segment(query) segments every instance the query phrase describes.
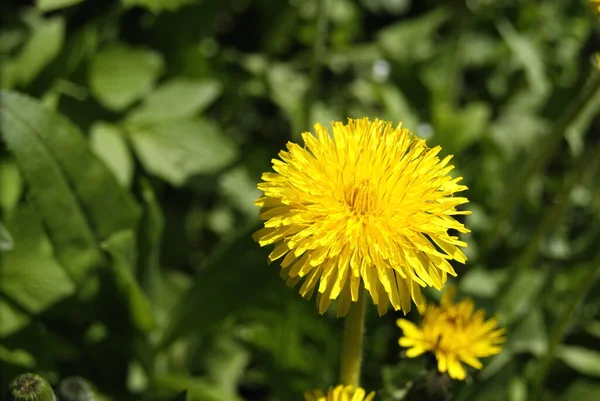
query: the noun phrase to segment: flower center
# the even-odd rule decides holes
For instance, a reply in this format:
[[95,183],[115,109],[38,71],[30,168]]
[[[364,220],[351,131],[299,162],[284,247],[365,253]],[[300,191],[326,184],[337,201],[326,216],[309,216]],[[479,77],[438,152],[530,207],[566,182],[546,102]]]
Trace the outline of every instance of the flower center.
[[374,189],[369,180],[362,180],[360,183],[351,185],[347,188],[344,194],[344,199],[346,204],[355,214],[362,215],[372,212],[378,207],[378,198],[376,190]]

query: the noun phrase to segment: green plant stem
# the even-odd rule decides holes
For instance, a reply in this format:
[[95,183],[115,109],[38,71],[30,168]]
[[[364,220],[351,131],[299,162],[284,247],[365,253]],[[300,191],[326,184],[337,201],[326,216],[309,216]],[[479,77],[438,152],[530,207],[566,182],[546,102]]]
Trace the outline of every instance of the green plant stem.
[[566,130],[576,119],[594,97],[600,88],[600,74],[595,74],[585,85],[577,97],[569,106],[554,125],[551,132],[540,145],[537,152],[532,157],[528,159],[525,165],[517,176],[515,181],[507,188],[503,201],[501,202],[502,208],[498,213],[486,240],[482,248],[482,257],[485,257],[497,239],[501,228],[508,219],[510,219],[514,211],[527,187],[527,184],[536,171],[542,170],[560,144]]
[[538,254],[540,243],[546,234],[561,221],[561,218],[566,210],[568,205],[568,201],[574,188],[583,181],[587,173],[593,173],[596,169],[600,155],[600,143],[590,148],[580,156],[579,160],[574,169],[573,173],[565,177],[564,184],[555,199],[554,204],[545,215],[532,236],[528,246],[517,263],[513,265],[519,270],[530,267],[534,262]]
[[[304,108],[303,122],[305,129],[309,129],[312,125],[311,118],[311,109],[318,97],[318,91],[320,84],[321,72],[323,60],[325,56],[327,36],[328,26],[327,10],[328,0],[318,0],[316,19],[316,30],[310,68],[310,86],[308,90]],[[294,134],[299,136],[299,133]]]
[[350,309],[345,319],[344,334],[342,347],[340,373],[340,383],[346,385],[359,386],[361,369],[364,328],[366,297],[364,288],[360,292],[358,301],[351,304]]
[[600,253],[598,253],[591,264],[589,272],[583,277],[575,290],[571,299],[562,312],[552,332],[547,353],[541,362],[532,382],[532,387],[533,393],[530,399],[535,400],[540,400],[542,395],[544,380],[552,363],[559,345],[562,341],[578,306],[584,301],[595,280],[600,274]]

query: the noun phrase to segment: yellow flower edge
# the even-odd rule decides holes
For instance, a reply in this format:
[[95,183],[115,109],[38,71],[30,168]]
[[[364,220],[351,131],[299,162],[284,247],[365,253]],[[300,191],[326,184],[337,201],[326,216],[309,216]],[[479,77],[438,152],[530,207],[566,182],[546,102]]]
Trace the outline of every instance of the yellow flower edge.
[[400,125],[393,127],[391,123],[376,119],[348,119],[348,124],[331,122],[331,131],[319,124],[314,125],[316,134],[303,133],[304,146],[289,142],[286,151],[281,151],[278,159],[272,159],[274,172],[264,173],[258,187],[265,194],[255,201],[265,226],[252,236],[262,246],[274,244],[275,248],[269,256],[270,263],[281,258],[281,275],[291,287],[302,281],[299,294],[310,299],[316,288],[319,313],[325,313],[334,299],[338,299],[338,316],[345,316],[351,303],[357,301],[361,287],[365,288],[383,316],[390,303],[395,310],[409,311],[413,300],[417,306],[422,302],[421,287],[431,286],[441,290],[449,275],[457,275],[449,261],[465,263],[466,258],[460,248],[468,245],[447,231],[466,233],[471,232],[452,216],[471,213],[457,210],[457,206],[469,202],[465,197],[455,197],[454,193],[466,190],[466,186],[459,184],[462,177],[452,178],[448,173],[455,167],[448,164],[452,156],[438,158],[441,147],[428,148],[423,139],[417,137]]
[[476,309],[472,300],[467,298],[455,304],[453,303],[454,289],[449,289],[444,292],[440,305],[426,305],[423,309],[423,317],[420,325],[416,325],[408,320],[398,318],[397,323],[403,332],[403,336],[399,339],[400,346],[409,348],[405,354],[409,357],[416,357],[426,352],[432,352],[436,357],[438,364],[438,370],[442,373],[446,372],[454,379],[463,380],[467,377],[463,363],[480,370],[483,366],[479,359],[501,353],[501,345],[505,340],[505,329],[497,329],[497,319],[485,320],[485,311]]
[[339,385],[338,386],[330,388],[326,394],[320,390],[305,393],[305,400],[308,401],[373,401],[376,392],[371,392],[367,395],[365,390],[359,387]]

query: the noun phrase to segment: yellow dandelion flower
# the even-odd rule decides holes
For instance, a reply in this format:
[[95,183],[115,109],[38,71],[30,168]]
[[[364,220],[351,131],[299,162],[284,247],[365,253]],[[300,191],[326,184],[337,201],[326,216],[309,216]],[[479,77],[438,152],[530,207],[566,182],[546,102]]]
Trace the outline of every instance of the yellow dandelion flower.
[[470,231],[451,216],[470,212],[455,210],[458,205],[468,202],[465,197],[453,197],[453,193],[468,189],[458,183],[463,177],[453,179],[448,174],[453,168],[449,163],[451,156],[439,160],[440,147],[428,148],[424,141],[400,126],[395,128],[388,122],[363,118],[344,123],[332,122],[332,137],[326,128],[319,124],[315,125],[316,135],[303,132],[304,147],[294,143],[287,143],[287,150],[279,153],[280,159],[272,159],[274,172],[264,173],[258,187],[265,194],[254,202],[262,208],[260,214],[265,226],[253,236],[261,246],[277,244],[268,260],[273,261],[283,257],[281,275],[292,286],[304,279],[300,292],[303,297],[310,298],[317,287],[319,312],[324,313],[334,299],[339,297],[338,316],[345,316],[352,302],[357,302],[362,285],[369,292],[381,315],[386,312],[390,302],[395,310],[410,311],[412,298],[417,305],[422,301],[420,286],[432,286],[441,290],[449,274],[457,275],[448,260],[465,263],[466,257],[458,247],[466,247],[466,243],[448,233],[449,228],[465,234]]
[[434,353],[438,362],[438,370],[443,373],[447,372],[453,378],[462,380],[466,379],[466,372],[461,363],[461,361],[477,369],[481,369],[482,365],[479,359],[499,353],[501,348],[500,344],[504,342],[505,329],[497,329],[497,319],[485,320],[485,313],[482,309],[475,311],[473,300],[465,299],[453,305],[454,290],[450,289],[444,292],[440,306],[428,305],[423,309],[423,319],[419,327],[405,319],[398,319],[397,324],[403,331],[403,336],[399,340],[400,346],[409,348],[406,353],[408,357],[416,357],[427,351]]
[[600,14],[600,0],[590,0],[589,3],[591,10],[597,14]]
[[338,385],[336,388],[330,388],[326,394],[319,390],[314,391],[309,393],[305,393],[305,400],[308,401],[372,401],[376,392],[372,392],[367,395],[365,390],[359,387]]

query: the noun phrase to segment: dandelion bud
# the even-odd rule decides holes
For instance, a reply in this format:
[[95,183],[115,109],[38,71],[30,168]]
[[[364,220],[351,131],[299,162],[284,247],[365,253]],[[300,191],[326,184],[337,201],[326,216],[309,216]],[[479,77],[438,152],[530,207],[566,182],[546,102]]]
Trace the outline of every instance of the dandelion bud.
[[56,401],[56,397],[49,383],[42,377],[36,374],[28,373],[19,376],[9,385],[9,401]]

